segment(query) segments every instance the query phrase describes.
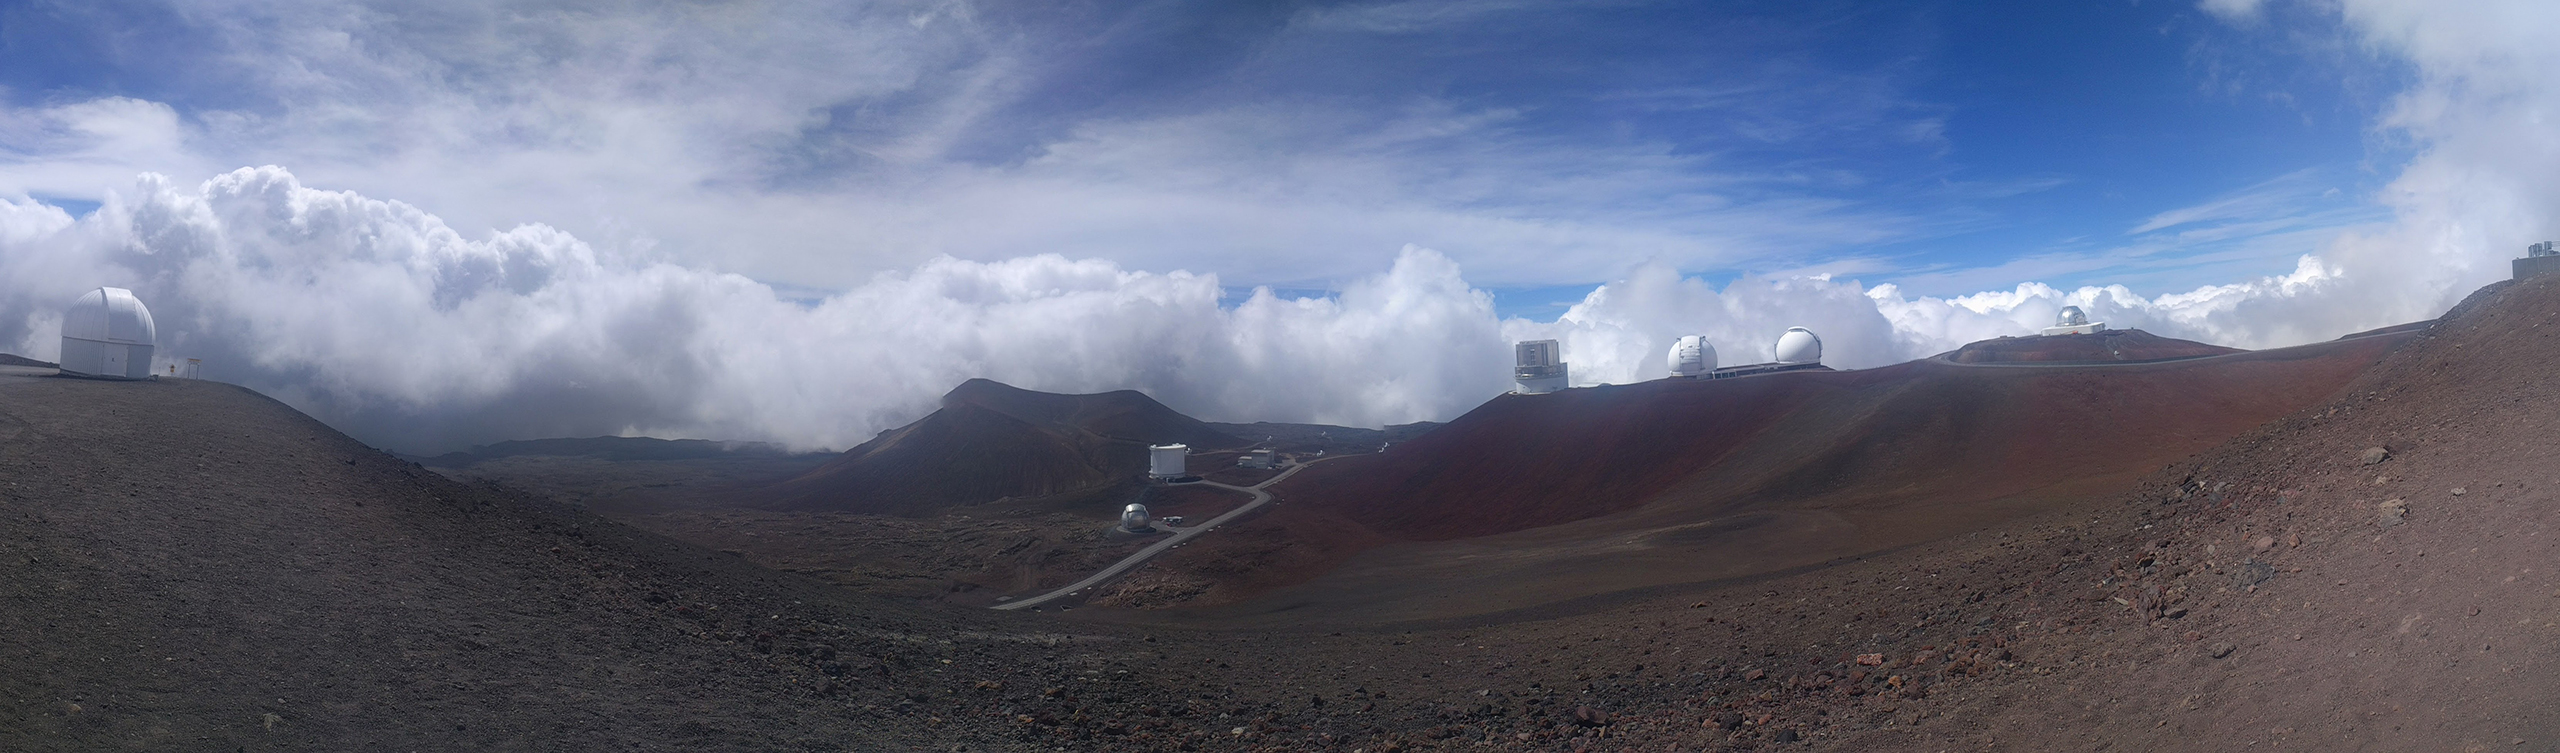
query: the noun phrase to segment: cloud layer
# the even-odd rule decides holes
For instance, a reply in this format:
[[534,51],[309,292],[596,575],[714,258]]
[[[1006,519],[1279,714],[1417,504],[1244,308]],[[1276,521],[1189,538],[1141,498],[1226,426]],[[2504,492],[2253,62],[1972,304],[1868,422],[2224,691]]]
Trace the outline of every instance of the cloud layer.
[[[60,306],[97,284],[136,288],[159,316],[165,356],[206,358],[208,375],[262,389],[376,444],[420,452],[508,438],[625,433],[780,441],[802,447],[845,447],[925,413],[943,390],[974,376],[1059,392],[1138,388],[1203,418],[1371,424],[1450,418],[1506,388],[1509,340],[1559,337],[1580,384],[1657,378],[1672,338],[1703,333],[1730,364],[1761,360],[1785,326],[1814,328],[1837,367],[1879,366],[2045,325],[2064,304],[2121,327],[2244,347],[2279,347],[2432,316],[2505,271],[2525,243],[2560,236],[2559,48],[2542,43],[2560,16],[2548,3],[2209,3],[2245,33],[2331,33],[2411,75],[2371,132],[2407,162],[2369,203],[2323,196],[2318,181],[2293,175],[2124,225],[2127,249],[2249,233],[2305,248],[2288,272],[2162,294],[2123,284],[2065,289],[2029,281],[2089,259],[2023,257],[1999,268],[1908,274],[1871,286],[1842,275],[1770,271],[1713,283],[1679,269],[1781,266],[1764,249],[1796,242],[1827,247],[1900,232],[1904,218],[1687,169],[1704,159],[1640,140],[1576,151],[1509,127],[1521,114],[1423,101],[1389,115],[1307,99],[1118,118],[1029,118],[1054,129],[992,134],[1012,58],[964,6],[923,4],[815,20],[782,15],[675,19],[665,37],[602,34],[626,18],[525,26],[456,21],[500,36],[417,48],[418,35],[334,38],[328,13],[278,16],[334,74],[297,80],[275,66],[254,67],[291,106],[188,111],[121,95],[1,110],[0,229],[0,347],[43,358],[55,353]],[[1467,275],[1481,267],[1536,280],[1579,253],[1640,260],[1554,321],[1502,320]],[[1251,261],[1316,262],[1337,295],[1222,299],[1219,275],[1178,271],[1190,236],[1257,239],[1259,254],[1224,248],[1216,268],[1247,279],[1284,279]],[[692,246],[749,249],[673,260],[645,237],[508,220],[509,212],[570,211],[579,200],[620,211],[703,218]],[[808,248],[858,241],[870,273],[815,296],[724,271],[770,269],[751,250],[785,236]],[[733,107],[676,108],[770,67],[719,55],[744,28],[779,56],[887,49],[839,62],[862,77],[750,81]],[[289,141],[336,127],[374,137],[312,140],[300,158],[371,193],[314,189],[281,167],[225,170],[244,144]],[[1334,33],[1388,34],[1475,17],[1383,11],[1274,19]],[[881,124],[811,103],[910,93],[920,80],[953,87]],[[866,165],[811,194],[773,191],[791,163]],[[531,208],[499,208],[461,194],[514,181],[555,199]],[[355,83],[397,93],[391,106],[337,112],[318,106]],[[29,196],[100,196],[98,210],[77,216]],[[1054,251],[1028,255],[937,255],[950,246]],[[825,40],[773,35],[801,21],[833,29]],[[435,181],[459,165],[488,165],[473,181]],[[696,131],[743,135],[702,153]],[[108,192],[82,188],[109,173],[131,182]],[[1429,239],[1452,254],[1377,241]],[[846,28],[887,42],[842,45]],[[440,219],[448,201],[471,220]]]

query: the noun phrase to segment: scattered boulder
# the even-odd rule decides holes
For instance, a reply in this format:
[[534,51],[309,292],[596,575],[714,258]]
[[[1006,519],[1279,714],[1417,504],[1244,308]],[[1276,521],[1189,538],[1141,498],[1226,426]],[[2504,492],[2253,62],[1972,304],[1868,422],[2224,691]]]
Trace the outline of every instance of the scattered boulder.
[[1586,727],[1598,727],[1608,725],[1614,716],[1609,712],[1585,705],[1576,707],[1570,711],[1571,719],[1575,724]]
[[2369,466],[2383,462],[2390,457],[2390,452],[2386,447],[2376,446],[2363,450],[2359,457],[2361,464]]
[[2228,656],[2235,651],[2236,647],[2229,643],[2216,643],[2208,647],[2208,653],[2213,658],[2220,659]]
[[2394,498],[2378,504],[2377,526],[2384,528],[2390,528],[2401,524],[2406,516],[2407,508],[2405,500],[2400,498]]
[[2274,576],[2275,570],[2271,564],[2252,559],[2245,562],[2233,572],[2233,586],[2244,588],[2263,584]]

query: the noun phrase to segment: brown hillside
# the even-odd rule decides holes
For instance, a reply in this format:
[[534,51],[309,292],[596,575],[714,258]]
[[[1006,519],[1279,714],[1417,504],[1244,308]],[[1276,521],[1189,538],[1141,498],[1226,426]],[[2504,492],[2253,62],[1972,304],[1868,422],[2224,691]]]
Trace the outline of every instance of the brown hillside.
[[1495,611],[1628,589],[1775,572],[1963,533],[2065,502],[2122,491],[2140,474],[2330,396],[2408,336],[2398,335],[2187,360],[2104,366],[1990,367],[1923,361],[1864,371],[1791,373],[1716,381],[1677,380],[1503,398],[1375,458],[1347,458],[1311,468],[1277,487],[1285,505],[1256,525],[1341,530],[1340,526],[1295,525],[1285,518],[1318,514],[1354,522],[1368,533],[1330,542],[1259,548],[1242,536],[1175,554],[1175,566],[1236,573],[1209,600],[1232,601],[1283,585],[1261,609],[1405,619]]
[[1956,488],[2005,493],[2158,465],[2328,396],[2399,341],[2379,338],[2227,356],[2210,361],[2083,368],[1978,368],[1925,361],[1859,371],[1785,373],[1729,380],[1666,380],[1535,395],[1504,395],[1432,432],[1375,457],[1349,458],[1314,467],[1280,487],[1289,497],[1352,516],[1393,537],[1421,541],[1466,538],[1552,525],[1632,509],[1680,486],[1686,497],[1713,496],[1720,507],[1843,495],[1928,496]]
[[941,409],[921,420],[886,433],[806,473],[753,495],[772,509],[918,515],[1005,498],[1042,497],[1097,490],[1119,484],[1145,473],[1147,445],[1178,442],[1200,449],[1233,448],[1246,443],[1175,411],[1134,390],[1074,396],[1037,392],[974,378],[944,396]]
[[[278,403],[238,387],[196,381],[120,382],[0,375],[0,750],[607,750],[1000,749],[1019,745],[1010,708],[1046,709],[1037,693],[1084,671],[1056,649],[999,632],[1024,620],[863,599],[494,487],[456,483],[355,442]],[[1080,630],[1044,640],[1088,645],[1121,641],[1108,632]],[[1079,702],[1099,714],[1135,718],[1131,702]],[[1120,686],[1140,690],[1157,681],[1141,666]]]
[[1968,344],[1940,357],[1945,360],[1967,364],[2155,361],[2237,353],[2239,349],[2171,338],[2160,337],[2139,329],[2109,330],[2088,334],[1997,338]]

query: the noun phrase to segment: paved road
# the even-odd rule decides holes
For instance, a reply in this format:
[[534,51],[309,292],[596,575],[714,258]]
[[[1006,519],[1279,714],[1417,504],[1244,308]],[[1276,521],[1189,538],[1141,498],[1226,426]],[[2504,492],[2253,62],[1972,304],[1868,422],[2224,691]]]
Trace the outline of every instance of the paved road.
[[1292,466],[1275,476],[1251,487],[1241,487],[1205,480],[1193,483],[1223,488],[1252,495],[1249,502],[1199,525],[1175,529],[1172,535],[1080,581],[1042,595],[999,604],[993,607],[1000,610],[1016,610],[1034,607],[1065,597],[1098,585],[1133,569],[1165,551],[1269,503],[1273,497],[1264,489],[1285,479],[1313,463],[1301,463]]

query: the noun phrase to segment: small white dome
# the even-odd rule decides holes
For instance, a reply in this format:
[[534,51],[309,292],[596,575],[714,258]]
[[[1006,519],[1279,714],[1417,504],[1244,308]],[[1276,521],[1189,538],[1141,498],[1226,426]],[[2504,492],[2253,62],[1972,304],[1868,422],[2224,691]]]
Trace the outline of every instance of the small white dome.
[[1821,359],[1821,342],[1815,334],[1802,327],[1790,327],[1779,339],[1775,348],[1775,359],[1778,364],[1789,364],[1819,363]]
[[2055,327],[2075,327],[2087,325],[2089,321],[2082,309],[2076,306],[2065,306],[2060,311],[2056,321]]
[[62,333],[64,337],[111,343],[150,345],[156,342],[156,326],[147,308],[126,288],[102,287],[85,293],[65,313]]
[[1666,360],[1672,374],[1676,376],[1694,376],[1711,372],[1717,367],[1717,355],[1713,346],[1701,336],[1690,335],[1678,338],[1670,349]]
[[97,377],[136,379],[150,376],[156,340],[156,326],[147,308],[127,289],[103,287],[84,293],[64,314],[61,337],[62,349],[58,359],[62,372]]

